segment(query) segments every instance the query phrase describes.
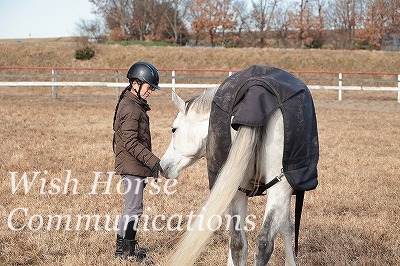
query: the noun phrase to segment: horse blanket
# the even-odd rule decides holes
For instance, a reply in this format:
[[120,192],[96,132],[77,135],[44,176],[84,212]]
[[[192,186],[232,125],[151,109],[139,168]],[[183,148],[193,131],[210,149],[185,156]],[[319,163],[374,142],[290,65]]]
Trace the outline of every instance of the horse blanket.
[[305,191],[315,189],[318,183],[317,165],[319,157],[319,147],[316,116],[313,101],[308,87],[301,81],[291,74],[278,68],[267,66],[254,65],[230,76],[220,85],[213,99],[212,103],[208,133],[206,156],[210,190],[214,184],[220,170],[227,159],[231,143],[230,131],[231,127],[235,130],[241,125],[256,127],[265,125],[273,112],[279,108],[282,110],[284,125],[284,147],[282,165],[282,170],[293,189],[297,191]]

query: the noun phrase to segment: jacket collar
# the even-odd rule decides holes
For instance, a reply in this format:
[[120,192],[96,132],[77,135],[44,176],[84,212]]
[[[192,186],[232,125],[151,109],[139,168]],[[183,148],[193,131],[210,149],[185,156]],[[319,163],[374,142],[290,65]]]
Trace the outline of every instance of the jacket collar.
[[152,110],[151,109],[146,100],[142,99],[138,97],[133,93],[131,91],[127,91],[124,96],[125,97],[126,97],[133,101],[139,105],[146,111]]

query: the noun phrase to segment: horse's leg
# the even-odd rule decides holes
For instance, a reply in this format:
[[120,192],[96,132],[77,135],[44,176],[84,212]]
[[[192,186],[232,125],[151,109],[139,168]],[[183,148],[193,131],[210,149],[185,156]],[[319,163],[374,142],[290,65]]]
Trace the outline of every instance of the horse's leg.
[[[262,226],[259,234],[257,240],[254,265],[266,265],[270,258],[273,251],[275,238],[279,232],[283,238],[285,249],[285,261],[286,265],[295,265],[291,241],[292,228],[290,218],[290,203],[293,190],[284,176],[281,181],[269,188],[267,192],[267,202]],[[270,118],[265,130],[264,138],[262,141],[261,150],[257,152],[259,155],[257,162],[258,167],[265,178],[265,182],[272,180],[275,176],[279,175],[282,168],[282,163],[284,140],[284,136],[283,117],[281,111],[277,110]]]
[[292,189],[284,177],[281,181],[268,191],[268,199],[264,219],[261,230],[258,236],[254,265],[266,265],[272,254],[274,247],[274,242],[278,233],[280,234],[284,242],[285,256],[285,265],[295,265],[293,253],[291,237],[292,237],[292,227],[290,217],[290,205],[292,193]]
[[238,192],[231,203],[229,208],[230,228],[229,250],[227,266],[244,266],[247,264],[248,246],[246,235],[244,228],[245,217],[247,213],[247,209],[248,199],[244,192]]
[[281,218],[283,218],[282,222],[282,226],[279,231],[284,243],[285,261],[285,265],[289,266],[296,265],[293,253],[292,242],[292,223],[290,217],[290,204],[292,196],[292,190],[290,186],[290,195],[286,195],[286,203],[282,210],[285,210],[286,214]]

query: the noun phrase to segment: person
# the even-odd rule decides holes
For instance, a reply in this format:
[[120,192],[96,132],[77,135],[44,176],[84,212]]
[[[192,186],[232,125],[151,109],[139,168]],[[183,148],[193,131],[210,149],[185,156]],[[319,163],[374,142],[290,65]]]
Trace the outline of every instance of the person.
[[122,216],[119,222],[116,244],[115,257],[122,259],[134,259],[141,260],[146,257],[146,253],[144,249],[140,249],[136,237],[139,219],[143,212],[143,191],[147,182],[147,178],[152,176],[157,180],[160,169],[160,159],[151,152],[151,139],[149,117],[147,113],[150,109],[146,99],[150,96],[153,91],[160,90],[159,84],[159,74],[157,68],[148,62],[137,62],[131,66],[127,73],[129,84],[121,94],[115,109],[113,127],[114,131],[113,148],[115,156],[115,170],[116,174],[121,175],[124,187],[124,206]]

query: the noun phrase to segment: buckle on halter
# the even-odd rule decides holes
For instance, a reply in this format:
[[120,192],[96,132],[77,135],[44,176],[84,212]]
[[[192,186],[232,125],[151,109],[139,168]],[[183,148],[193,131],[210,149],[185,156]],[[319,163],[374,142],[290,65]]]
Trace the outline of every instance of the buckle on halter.
[[284,176],[284,173],[282,172],[275,178],[279,181],[281,181],[283,176]]
[[258,183],[256,187],[253,188],[253,190],[249,190],[241,187],[239,186],[238,190],[245,193],[247,197],[259,196],[263,196],[267,194],[263,194],[266,190],[282,180],[282,178],[284,175],[283,170],[281,173],[269,182],[266,184]]

